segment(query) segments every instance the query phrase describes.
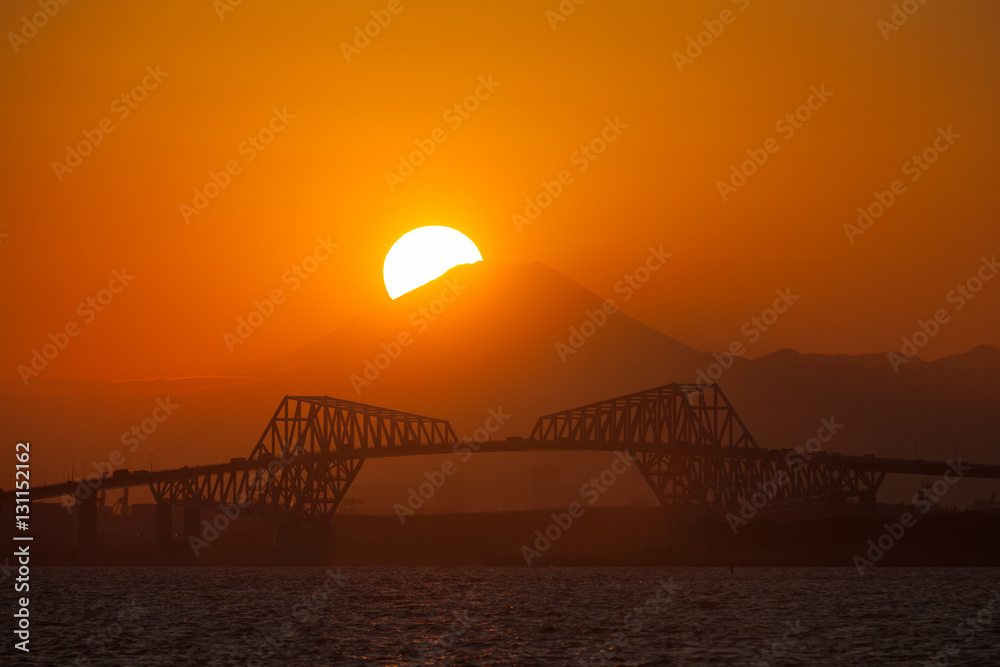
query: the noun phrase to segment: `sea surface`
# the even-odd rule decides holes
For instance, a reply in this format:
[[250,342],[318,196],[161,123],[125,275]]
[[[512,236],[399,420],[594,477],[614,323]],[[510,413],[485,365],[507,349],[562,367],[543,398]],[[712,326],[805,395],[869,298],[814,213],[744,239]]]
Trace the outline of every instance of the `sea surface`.
[[765,568],[743,569],[655,568],[308,568],[79,568],[34,568],[31,573],[31,653],[26,660],[11,660],[10,634],[0,655],[2,664],[187,665],[359,665],[363,664],[556,665],[759,665],[1000,665],[1000,569],[868,569],[863,576],[854,568]]

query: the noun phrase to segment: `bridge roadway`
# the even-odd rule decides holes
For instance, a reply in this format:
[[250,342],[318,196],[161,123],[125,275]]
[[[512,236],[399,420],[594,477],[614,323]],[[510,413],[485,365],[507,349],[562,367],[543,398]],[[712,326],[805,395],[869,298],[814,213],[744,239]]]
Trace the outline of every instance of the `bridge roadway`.
[[[504,440],[486,441],[481,443],[461,442],[450,445],[426,445],[422,444],[344,449],[328,454],[305,454],[295,457],[287,457],[282,465],[305,464],[320,461],[362,460],[422,455],[442,455],[472,451],[483,453],[542,451],[600,451],[663,452],[663,445],[658,443],[634,443],[580,441],[569,439],[534,440],[521,437],[509,437]],[[847,455],[822,451],[812,454],[783,449],[737,448],[674,443],[669,445],[669,454],[763,461],[782,462],[793,457],[808,458],[807,462],[877,474],[902,474],[938,477],[953,469],[950,462]],[[231,462],[154,471],[120,471],[101,480],[96,490],[112,490],[235,472],[266,468],[272,462],[270,458],[247,459],[235,458]],[[30,488],[30,500],[50,499],[74,495],[81,483],[87,485],[86,479]],[[963,463],[962,477],[1000,479],[1000,465]],[[14,502],[15,491],[0,493],[0,503]]]

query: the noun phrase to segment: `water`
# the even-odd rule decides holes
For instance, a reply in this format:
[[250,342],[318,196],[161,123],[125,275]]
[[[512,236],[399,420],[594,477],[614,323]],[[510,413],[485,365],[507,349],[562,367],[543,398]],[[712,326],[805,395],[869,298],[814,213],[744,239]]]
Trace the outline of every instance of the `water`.
[[37,568],[31,572],[32,649],[31,664],[159,665],[312,664],[522,664],[712,665],[717,664],[827,665],[928,664],[938,653],[951,649],[950,665],[1000,665],[1000,569],[868,569],[863,577],[853,568],[716,569],[674,568],[397,568],[51,568]]

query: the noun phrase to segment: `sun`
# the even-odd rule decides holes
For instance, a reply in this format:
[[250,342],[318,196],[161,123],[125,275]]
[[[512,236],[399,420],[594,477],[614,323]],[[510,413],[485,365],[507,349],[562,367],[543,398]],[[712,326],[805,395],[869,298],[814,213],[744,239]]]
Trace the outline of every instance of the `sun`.
[[442,275],[454,266],[482,261],[482,256],[476,245],[466,236],[457,230],[443,226],[425,226],[411,230],[398,239],[386,255],[383,273],[386,288],[392,300]]

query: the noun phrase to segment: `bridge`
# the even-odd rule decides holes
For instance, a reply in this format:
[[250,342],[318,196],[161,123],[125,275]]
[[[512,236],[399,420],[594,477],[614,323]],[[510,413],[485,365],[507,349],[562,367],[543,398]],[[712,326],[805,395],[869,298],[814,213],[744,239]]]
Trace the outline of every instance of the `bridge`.
[[[940,476],[949,470],[951,463],[832,454],[820,450],[820,443],[796,449],[761,449],[718,385],[670,384],[539,417],[529,436],[477,442],[478,452],[566,451],[621,451],[631,457],[661,505],[682,516],[725,515],[764,492],[767,511],[805,504],[857,498],[862,512],[874,514],[876,495],[887,473]],[[196,534],[201,510],[218,511],[220,505],[238,504],[242,514],[282,522],[328,520],[343,503],[348,490],[367,459],[453,453],[461,443],[448,421],[325,396],[285,396],[247,458],[235,458],[226,463],[158,471],[115,471],[113,475],[31,488],[30,500],[72,497],[77,516],[78,544],[83,552],[96,546],[96,507],[104,505],[107,491],[122,489],[121,510],[127,505],[129,487],[148,487],[157,505],[157,535],[169,543],[172,506],[185,507],[185,534]],[[1000,465],[963,465],[964,477],[1000,479]],[[0,494],[0,515],[6,530],[17,492]]]

